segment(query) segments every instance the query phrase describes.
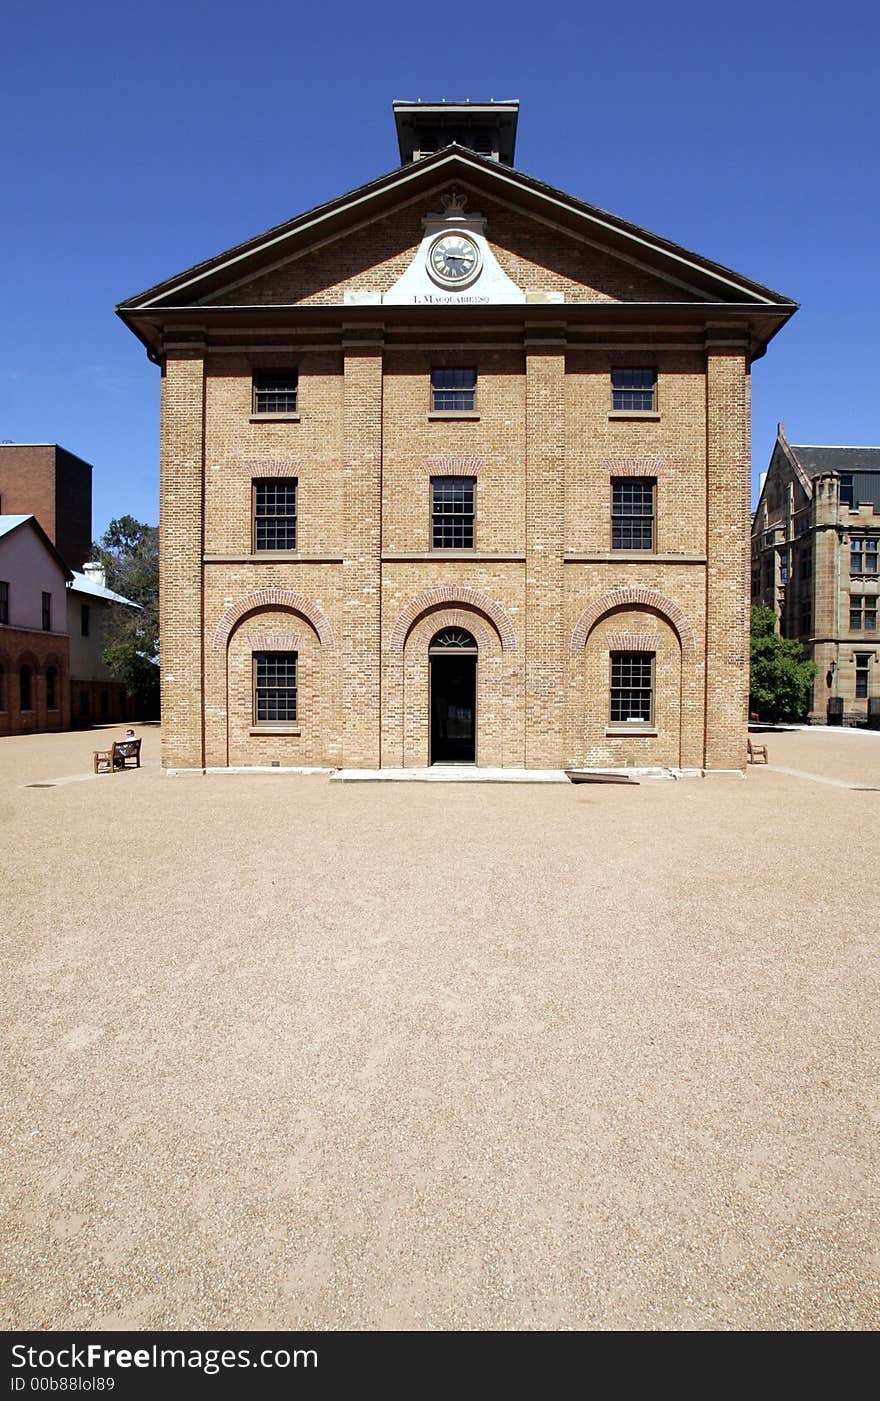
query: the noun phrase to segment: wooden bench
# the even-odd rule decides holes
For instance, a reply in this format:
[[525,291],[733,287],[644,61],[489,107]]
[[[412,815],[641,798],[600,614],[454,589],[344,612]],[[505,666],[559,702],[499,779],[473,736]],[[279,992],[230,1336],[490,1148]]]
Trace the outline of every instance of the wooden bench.
[[748,749],[748,763],[768,763],[768,754],[766,744],[755,744],[749,736],[747,743]]
[[120,769],[131,767],[140,768],[140,759],[141,739],[130,739],[114,742],[110,749],[94,751],[94,773],[108,772],[112,773]]

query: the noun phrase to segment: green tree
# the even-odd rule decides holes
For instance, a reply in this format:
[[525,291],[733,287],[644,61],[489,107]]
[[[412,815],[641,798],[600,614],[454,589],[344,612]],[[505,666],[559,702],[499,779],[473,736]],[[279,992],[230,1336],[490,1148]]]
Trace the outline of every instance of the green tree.
[[784,638],[776,632],[776,618],[773,608],[757,606],[751,609],[751,663],[749,711],[770,723],[796,723],[805,719],[810,688],[817,670],[814,663],[805,659],[801,645],[797,640]]
[[108,588],[139,605],[138,610],[118,607],[108,611],[103,658],[114,676],[134,696],[138,714],[142,718],[156,717],[159,712],[158,538],[158,528],[138,521],[130,515],[112,520],[102,539],[93,545],[93,557],[105,567]]

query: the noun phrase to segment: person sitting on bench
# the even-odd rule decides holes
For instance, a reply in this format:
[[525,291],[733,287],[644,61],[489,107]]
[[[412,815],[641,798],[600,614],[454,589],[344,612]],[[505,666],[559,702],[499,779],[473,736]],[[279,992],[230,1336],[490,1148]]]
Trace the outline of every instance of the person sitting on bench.
[[114,764],[116,768],[124,768],[126,758],[132,756],[135,751],[131,742],[137,742],[133,729],[129,728],[126,733],[123,741],[117,741],[114,746]]

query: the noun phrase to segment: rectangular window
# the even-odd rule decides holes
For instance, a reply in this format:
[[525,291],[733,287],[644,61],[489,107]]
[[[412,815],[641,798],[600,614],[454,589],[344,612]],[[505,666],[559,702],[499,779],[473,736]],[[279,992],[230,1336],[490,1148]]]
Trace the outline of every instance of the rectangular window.
[[434,368],[431,373],[431,407],[433,412],[461,412],[474,410],[477,373],[475,369],[448,368]]
[[434,549],[469,549],[474,547],[474,507],[475,479],[463,477],[432,478],[432,544]]
[[255,371],[253,375],[253,413],[271,415],[296,413],[298,401],[298,371],[292,369],[279,371]]
[[877,537],[850,536],[850,571],[852,575],[878,575],[878,546],[880,542]]
[[90,633],[90,606],[83,604],[81,607],[81,636],[88,637]]
[[0,624],[9,624],[9,581],[0,581]]
[[806,596],[801,601],[799,613],[799,632],[801,636],[808,636],[812,630],[812,602],[810,597]]
[[634,369],[612,369],[612,410],[616,412],[656,412],[657,400],[657,371],[652,368],[638,368]]
[[624,550],[654,550],[654,506],[656,481],[649,478],[621,478],[612,480],[612,548]]
[[841,505],[845,505],[852,509],[853,507],[853,478],[852,474],[842,473],[840,476],[839,499]]
[[789,560],[787,551],[783,551],[780,556],[780,571],[779,575],[780,585],[784,587],[787,585],[789,576]]
[[653,723],[653,690],[654,654],[645,652],[611,652],[610,720],[612,724],[638,723],[643,725]]
[[42,591],[42,630],[47,631],[51,631],[51,593]]
[[254,725],[291,723],[297,721],[297,666],[298,654],[294,652],[262,652],[253,654],[254,690]]
[[278,550],[295,551],[297,538],[297,483],[295,479],[253,481],[253,547],[255,552]]
[[855,697],[859,699],[867,698],[869,693],[869,676],[870,654],[856,654]]
[[877,627],[878,600],[876,596],[868,596],[850,595],[849,624],[850,630],[859,631],[875,631]]

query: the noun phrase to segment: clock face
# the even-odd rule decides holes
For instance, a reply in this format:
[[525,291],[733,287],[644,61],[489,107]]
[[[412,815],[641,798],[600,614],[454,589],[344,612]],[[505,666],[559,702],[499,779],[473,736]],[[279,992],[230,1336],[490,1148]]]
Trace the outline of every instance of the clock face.
[[428,255],[428,270],[434,279],[444,285],[462,287],[475,280],[481,269],[480,252],[475,242],[465,234],[453,232],[441,235],[431,245]]

